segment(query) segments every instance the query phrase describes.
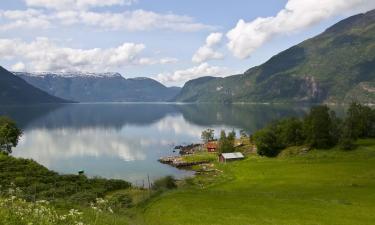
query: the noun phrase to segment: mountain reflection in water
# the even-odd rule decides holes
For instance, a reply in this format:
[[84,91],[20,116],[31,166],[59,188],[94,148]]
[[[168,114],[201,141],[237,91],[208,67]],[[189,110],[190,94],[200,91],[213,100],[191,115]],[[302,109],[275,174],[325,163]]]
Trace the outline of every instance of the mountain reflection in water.
[[75,104],[53,105],[19,106],[0,106],[0,115],[7,115],[15,119],[24,131],[18,147],[14,151],[13,155],[17,157],[32,158],[48,168],[61,173],[75,173],[80,170],[85,170],[88,175],[123,179],[138,183],[145,179],[148,174],[154,179],[167,175],[173,175],[178,178],[189,176],[191,172],[183,171],[158,163],[157,159],[162,156],[175,154],[172,152],[174,145],[187,144],[200,141],[201,131],[207,128],[213,128],[218,133],[221,129],[230,130],[244,130],[250,134],[272,120],[288,116],[301,116],[309,109],[304,107],[260,105],[229,105],[207,104],[114,104]]

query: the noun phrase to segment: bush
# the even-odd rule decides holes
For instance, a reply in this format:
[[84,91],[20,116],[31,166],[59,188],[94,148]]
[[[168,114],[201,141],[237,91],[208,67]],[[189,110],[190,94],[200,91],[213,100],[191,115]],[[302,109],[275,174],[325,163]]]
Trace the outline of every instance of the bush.
[[253,139],[257,148],[257,153],[262,156],[273,157],[277,156],[282,148],[283,148],[279,142],[275,129],[270,128],[272,127],[268,127],[258,131],[253,135]]
[[97,198],[98,197],[96,193],[90,192],[79,192],[74,194],[70,197],[70,201],[74,203],[81,203],[79,204],[86,203],[88,206],[88,203],[95,201]]
[[342,124],[341,129],[341,133],[340,137],[339,144],[340,149],[345,150],[351,150],[355,148],[355,144],[354,143],[357,138],[356,137],[355,132],[352,128],[351,126],[351,122],[350,122],[346,119],[344,123]]
[[227,135],[224,130],[222,130],[220,135],[219,144],[219,151],[222,153],[227,153],[234,152],[235,148],[234,149],[234,144],[236,136],[236,134],[234,130]]
[[30,203],[26,201],[15,196],[10,197],[5,199],[0,199],[0,212],[1,218],[0,225],[27,225],[31,224],[46,225],[55,225],[78,224],[82,224],[82,213],[74,209],[72,209],[66,214],[61,213],[48,204],[50,203],[46,201],[38,201],[34,203]]
[[353,150],[355,147],[354,140],[350,138],[343,138],[340,140],[339,147],[340,145],[340,149],[345,150]]
[[129,194],[125,193],[118,193],[111,196],[111,198],[109,200],[110,203],[113,207],[115,209],[125,208],[129,208],[133,206],[133,200],[131,196]]
[[113,191],[130,188],[131,184],[128,182],[120,180],[110,180],[99,178],[90,179],[85,176],[73,175],[60,175],[54,172],[53,172],[31,160],[19,159],[9,156],[2,156],[0,160],[0,186],[5,189],[10,188],[10,184],[13,183],[23,190],[24,194],[24,199],[31,200],[65,200],[72,203],[86,205],[94,200],[98,197],[102,197],[107,193]]
[[306,136],[306,143],[312,147],[320,149],[325,149],[330,148],[337,144],[338,139],[337,135],[337,124],[335,124],[337,120],[334,112],[330,110],[327,106],[316,106],[311,108],[310,113],[305,117],[304,122],[304,133]]
[[167,176],[159,179],[153,182],[152,188],[155,190],[166,190],[173,189],[177,188],[176,180],[171,176]]
[[277,131],[281,144],[285,146],[294,146],[301,145],[305,142],[305,137],[303,129],[303,123],[300,119],[294,118],[290,118],[279,121],[276,125]]

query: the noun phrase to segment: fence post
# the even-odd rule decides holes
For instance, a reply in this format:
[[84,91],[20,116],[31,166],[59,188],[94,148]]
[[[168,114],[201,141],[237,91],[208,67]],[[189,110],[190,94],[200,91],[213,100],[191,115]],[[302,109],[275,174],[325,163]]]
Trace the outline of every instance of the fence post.
[[151,186],[149,174],[147,174],[148,181],[149,195],[150,197],[151,195]]

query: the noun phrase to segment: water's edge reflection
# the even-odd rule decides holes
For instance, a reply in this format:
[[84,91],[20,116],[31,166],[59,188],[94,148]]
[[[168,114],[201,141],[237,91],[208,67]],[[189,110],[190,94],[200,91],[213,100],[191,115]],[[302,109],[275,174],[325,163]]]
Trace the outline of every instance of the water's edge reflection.
[[209,127],[218,131],[222,129],[231,130],[231,129],[242,130],[251,133],[273,120],[287,116],[301,116],[309,109],[304,107],[277,105],[221,105],[199,104],[195,105],[153,104],[66,104],[62,105],[51,105],[0,107],[0,115],[7,115],[15,119],[25,132],[18,146],[14,151],[14,156],[33,159],[50,169],[63,173],[74,173],[79,170],[85,170],[90,176],[125,179],[134,182],[140,182],[149,175],[154,179],[166,175],[173,175],[179,178],[191,175],[191,172],[183,171],[158,163],[157,159],[162,156],[173,154],[172,149],[174,145],[190,143],[199,141],[202,130]]

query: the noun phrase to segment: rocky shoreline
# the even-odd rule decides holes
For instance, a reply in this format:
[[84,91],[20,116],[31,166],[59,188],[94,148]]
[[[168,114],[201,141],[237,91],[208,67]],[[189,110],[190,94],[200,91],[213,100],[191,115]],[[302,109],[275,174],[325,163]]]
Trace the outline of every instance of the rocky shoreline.
[[192,162],[188,162],[184,160],[181,156],[168,156],[166,157],[162,157],[158,160],[160,163],[169,165],[177,168],[181,168],[190,167],[196,165],[206,164],[210,162],[207,160],[198,161]]

